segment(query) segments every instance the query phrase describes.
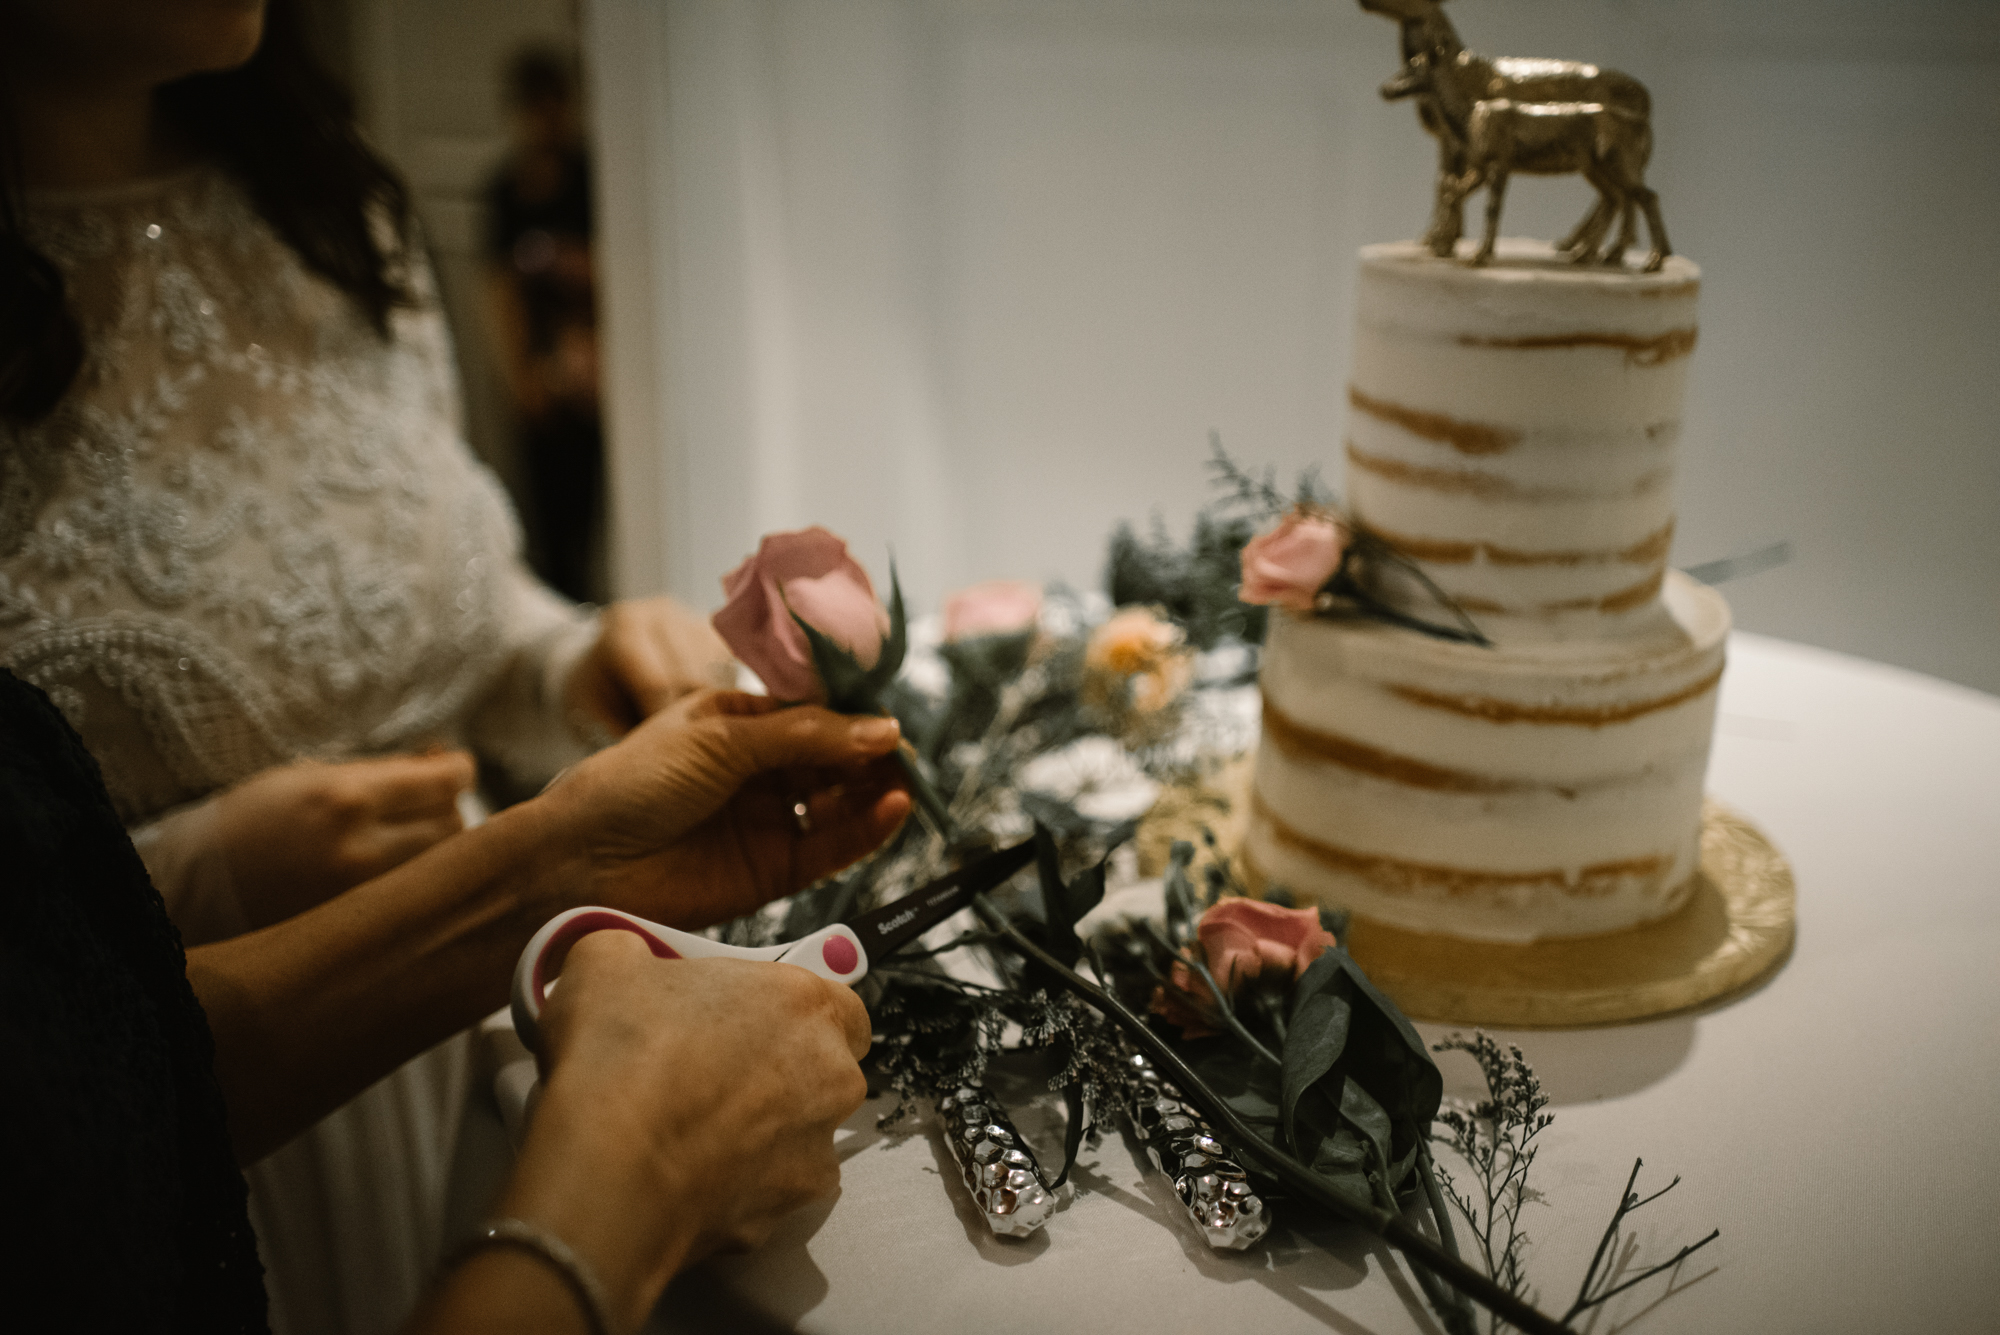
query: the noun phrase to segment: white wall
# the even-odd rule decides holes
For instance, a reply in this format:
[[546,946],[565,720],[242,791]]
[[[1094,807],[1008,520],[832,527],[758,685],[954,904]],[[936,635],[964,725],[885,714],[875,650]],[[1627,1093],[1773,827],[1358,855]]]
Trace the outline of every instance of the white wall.
[[[1206,496],[1201,462],[1213,427],[1242,461],[1294,468],[1340,457],[1355,247],[1421,229],[1433,151],[1407,106],[1382,104],[1373,90],[1397,65],[1393,25],[1333,0],[593,0],[590,22],[605,195],[617,574],[626,592],[666,588],[709,605],[719,576],[769,528],[826,523],[881,572],[890,546],[918,603],[981,576],[1061,577],[1094,585],[1110,525],[1157,510],[1178,526]],[[1865,0],[1455,0],[1448,12],[1476,50],[1591,59],[1636,73],[1654,89],[1658,146],[1651,171],[1676,246],[1705,267],[1702,321],[1684,440],[1677,561],[1691,564],[1789,538],[1793,564],[1728,587],[1740,625],[1907,665],[2000,692],[2000,235],[2000,7],[1968,0],[1883,5]],[[1506,231],[1545,236],[1565,230],[1588,201],[1579,182],[1516,179]]]

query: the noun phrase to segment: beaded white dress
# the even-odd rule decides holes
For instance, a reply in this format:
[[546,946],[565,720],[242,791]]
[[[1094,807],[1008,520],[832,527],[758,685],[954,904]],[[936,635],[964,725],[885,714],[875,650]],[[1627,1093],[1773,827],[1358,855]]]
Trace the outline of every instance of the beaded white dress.
[[[205,168],[166,180],[85,195],[31,197],[30,240],[62,268],[89,348],[85,369],[54,414],[28,428],[0,427],[0,663],[48,692],[83,736],[190,944],[241,930],[205,848],[207,797],[260,769],[304,756],[341,759],[447,741],[466,744],[529,779],[582,753],[560,714],[561,682],[595,634],[589,619],[535,582],[519,564],[517,528],[501,492],[462,441],[450,340],[421,268],[419,308],[396,313],[384,340],[349,298],[306,269],[222,170]],[[412,1063],[249,1172],[275,1330],[289,1334],[392,1331],[409,1312],[435,1261],[470,1048],[462,1037]]]

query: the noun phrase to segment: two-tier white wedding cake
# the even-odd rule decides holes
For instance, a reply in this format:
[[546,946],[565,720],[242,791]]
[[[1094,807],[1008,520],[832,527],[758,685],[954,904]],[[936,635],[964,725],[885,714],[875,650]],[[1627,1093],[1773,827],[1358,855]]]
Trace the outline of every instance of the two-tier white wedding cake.
[[1247,851],[1268,881],[1405,931],[1510,943],[1611,932],[1661,918],[1687,902],[1697,871],[1704,779],[1730,614],[1722,597],[1666,567],[1674,520],[1672,482],[1700,278],[1695,264],[1674,257],[1657,273],[1569,265],[1540,243],[1508,242],[1485,268],[1435,258],[1412,242],[1363,249],[1346,455],[1352,519],[1414,559],[1494,643],[1482,648],[1375,621],[1273,615],[1262,670],[1264,711]]

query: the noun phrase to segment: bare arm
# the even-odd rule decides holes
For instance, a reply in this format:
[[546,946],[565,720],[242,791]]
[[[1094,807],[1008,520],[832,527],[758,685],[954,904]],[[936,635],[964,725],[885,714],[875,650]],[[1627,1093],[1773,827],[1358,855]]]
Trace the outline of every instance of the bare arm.
[[332,764],[309,760],[272,768],[132,832],[133,840],[185,943],[190,947],[218,941],[289,918],[396,866],[463,828],[456,799],[475,779],[472,758],[463,752],[441,750],[419,755],[395,755]]
[[[580,766],[551,790],[294,919],[189,953],[188,972],[216,1039],[216,1071],[228,1103],[239,1160],[252,1163],[401,1063],[503,1003],[515,958],[533,932],[554,913],[581,903],[605,903],[684,927],[730,918],[836,870],[880,844],[908,813],[908,799],[892,778],[893,727],[810,708],[778,711],[752,697],[710,694],[655,716],[623,742]],[[813,828],[802,834],[789,813],[794,801],[808,801]]]
[[[550,1062],[544,1097],[497,1214],[528,1221],[567,1244],[598,1279],[608,1301],[613,1330],[635,1330],[681,1265],[719,1249],[755,1246],[789,1211],[836,1188],[840,1173],[831,1134],[867,1093],[857,1060],[869,1047],[868,1014],[852,992],[790,966],[725,960],[659,961],[629,933],[598,933],[577,944],[549,1009]],[[547,1261],[513,1250],[488,1249],[451,1273],[414,1325],[422,1332],[582,1330],[580,1305]]]
[[188,952],[188,976],[208,1016],[216,1045],[216,1069],[228,1107],[239,1162],[254,1162],[400,1064],[502,1004],[513,957],[541,922],[570,903],[576,878],[549,844],[547,815],[525,803],[304,914],[273,926]]

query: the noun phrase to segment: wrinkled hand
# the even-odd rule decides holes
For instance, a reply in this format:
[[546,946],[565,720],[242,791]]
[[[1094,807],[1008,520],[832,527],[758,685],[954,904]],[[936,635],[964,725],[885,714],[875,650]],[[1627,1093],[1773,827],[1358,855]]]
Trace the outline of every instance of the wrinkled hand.
[[601,613],[599,639],[569,679],[566,706],[618,738],[664,707],[698,689],[728,686],[734,682],[734,665],[728,651],[706,619],[673,599],[663,597],[614,603]]
[[474,783],[475,764],[465,751],[442,750],[425,754],[391,756],[339,763],[305,761],[267,770],[232,787],[216,798],[216,837],[251,929],[282,921],[397,866],[463,828],[456,797]]
[[548,1089],[589,1094],[584,1105],[650,1139],[657,1160],[702,1230],[692,1255],[761,1244],[781,1216],[836,1189],[840,1175],[831,1134],[866,1097],[866,1081],[857,1063],[870,1047],[870,1019],[855,992],[792,966],[732,960],[662,961],[630,932],[597,932],[573,946],[546,1015]]
[[[677,1268],[710,1253],[760,1245],[786,1214],[836,1189],[840,1172],[832,1134],[864,1099],[867,1085],[856,1063],[869,1047],[869,1017],[853,992],[789,965],[731,960],[658,960],[632,933],[600,930],[574,945],[543,1015],[543,1094],[498,1213],[530,1221],[569,1244],[601,1282],[613,1329],[637,1329]],[[527,1264],[511,1251],[490,1248],[459,1269],[418,1329],[433,1330],[550,1329],[577,1317],[575,1299],[542,1263]]]
[[[879,847],[904,821],[911,804],[893,755],[900,733],[891,719],[850,717],[812,706],[783,707],[765,697],[720,691],[699,693],[652,717],[624,741],[575,768],[546,794],[585,851],[587,883],[580,902],[604,903],[688,929],[743,915],[771,900],[803,888]],[[794,812],[799,802],[806,805],[804,829]]]

